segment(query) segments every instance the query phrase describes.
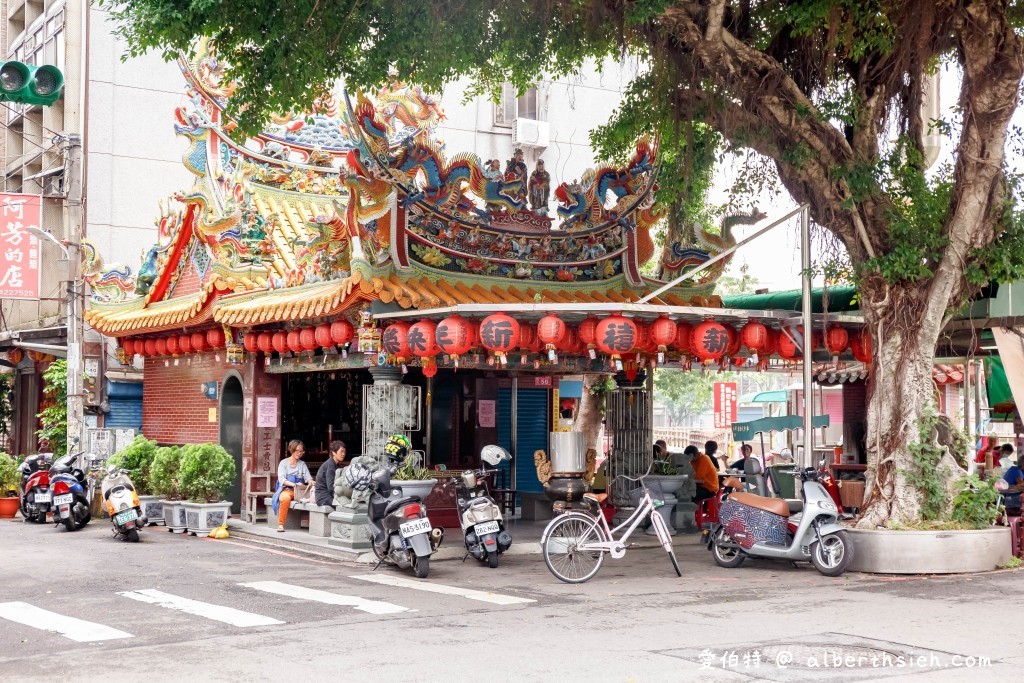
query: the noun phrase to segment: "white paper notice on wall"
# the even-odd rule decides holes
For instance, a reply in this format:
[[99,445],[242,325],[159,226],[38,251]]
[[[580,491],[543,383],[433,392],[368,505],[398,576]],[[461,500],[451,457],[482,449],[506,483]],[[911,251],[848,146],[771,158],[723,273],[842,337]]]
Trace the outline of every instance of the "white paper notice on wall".
[[493,428],[496,424],[496,400],[478,400],[478,422],[480,427],[488,427]]
[[278,401],[277,397],[257,397],[257,428],[272,428],[278,426]]

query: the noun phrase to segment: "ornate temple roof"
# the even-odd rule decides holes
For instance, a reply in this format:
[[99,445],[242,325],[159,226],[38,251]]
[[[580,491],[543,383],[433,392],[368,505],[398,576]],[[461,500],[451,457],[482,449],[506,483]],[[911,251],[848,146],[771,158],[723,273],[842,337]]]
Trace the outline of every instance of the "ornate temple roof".
[[[182,160],[197,182],[160,205],[158,238],[135,275],[129,267],[105,268],[95,249],[86,244],[86,279],[93,289],[85,318],[102,334],[117,336],[214,324],[242,328],[337,316],[365,301],[378,301],[412,312],[466,304],[601,304],[634,302],[662,283],[641,275],[640,267],[656,253],[650,233],[661,213],[655,199],[658,162],[656,140],[639,140],[634,156],[624,165],[601,165],[577,180],[556,184],[540,165],[531,174],[517,155],[500,171],[498,160],[483,161],[469,153],[447,154],[435,133],[441,115],[437,100],[417,87],[394,80],[374,95],[319,100],[313,112],[275,117],[265,132],[251,139],[234,139],[235,126],[223,113],[234,87],[223,79],[224,68],[215,54],[202,45],[193,60],[179,60],[186,82],[186,98],[175,114],[175,130],[191,143]],[[656,305],[719,307],[712,280],[673,289],[650,302]],[[709,243],[686,250],[686,265],[709,259],[716,247]],[[555,217],[546,215],[550,195],[559,203]],[[662,260],[679,256],[666,250]]]

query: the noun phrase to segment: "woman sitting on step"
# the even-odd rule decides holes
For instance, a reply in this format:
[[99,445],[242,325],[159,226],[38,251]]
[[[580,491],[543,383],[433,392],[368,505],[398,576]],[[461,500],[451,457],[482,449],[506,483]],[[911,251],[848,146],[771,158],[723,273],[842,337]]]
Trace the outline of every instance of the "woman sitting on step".
[[278,532],[283,532],[291,502],[295,499],[295,484],[309,484],[313,479],[307,466],[301,459],[304,454],[304,443],[300,440],[294,439],[289,442],[288,447],[289,457],[281,461],[278,468],[278,477],[277,490],[273,499],[273,508],[278,517]]

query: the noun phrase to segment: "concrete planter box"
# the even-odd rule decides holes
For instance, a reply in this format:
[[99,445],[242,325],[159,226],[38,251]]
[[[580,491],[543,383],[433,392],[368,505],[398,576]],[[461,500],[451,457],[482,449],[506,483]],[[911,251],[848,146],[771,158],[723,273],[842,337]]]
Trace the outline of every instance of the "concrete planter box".
[[142,511],[142,515],[148,519],[148,525],[162,524],[164,520],[163,503],[154,495],[139,495],[140,506]]
[[1009,527],[991,527],[983,530],[937,530],[933,531],[901,530],[870,530],[850,529],[849,533],[855,549],[849,571],[891,574],[939,574],[990,571],[1007,562],[1011,555]]
[[180,533],[186,531],[186,519],[184,505],[184,501],[177,501],[161,500],[160,502],[163,511],[162,516],[168,531]]
[[225,524],[230,515],[231,503],[227,501],[221,501],[213,503],[200,503],[188,501],[184,503],[186,525],[188,533],[199,535],[206,535],[213,529]]
[[425,500],[438,481],[432,479],[426,480],[392,480],[391,484],[393,488],[401,488],[404,495],[408,497],[413,496],[419,497],[421,500]]

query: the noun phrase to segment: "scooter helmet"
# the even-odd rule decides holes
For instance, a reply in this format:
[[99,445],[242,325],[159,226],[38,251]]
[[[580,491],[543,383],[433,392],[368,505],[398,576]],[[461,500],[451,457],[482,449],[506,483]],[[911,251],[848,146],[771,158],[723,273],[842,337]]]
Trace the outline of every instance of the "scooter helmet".
[[403,461],[411,448],[411,442],[404,434],[393,434],[388,440],[384,448],[385,452],[389,458],[396,461]]
[[373,474],[371,468],[360,462],[354,462],[344,469],[345,480],[354,491],[364,491],[369,489]]

